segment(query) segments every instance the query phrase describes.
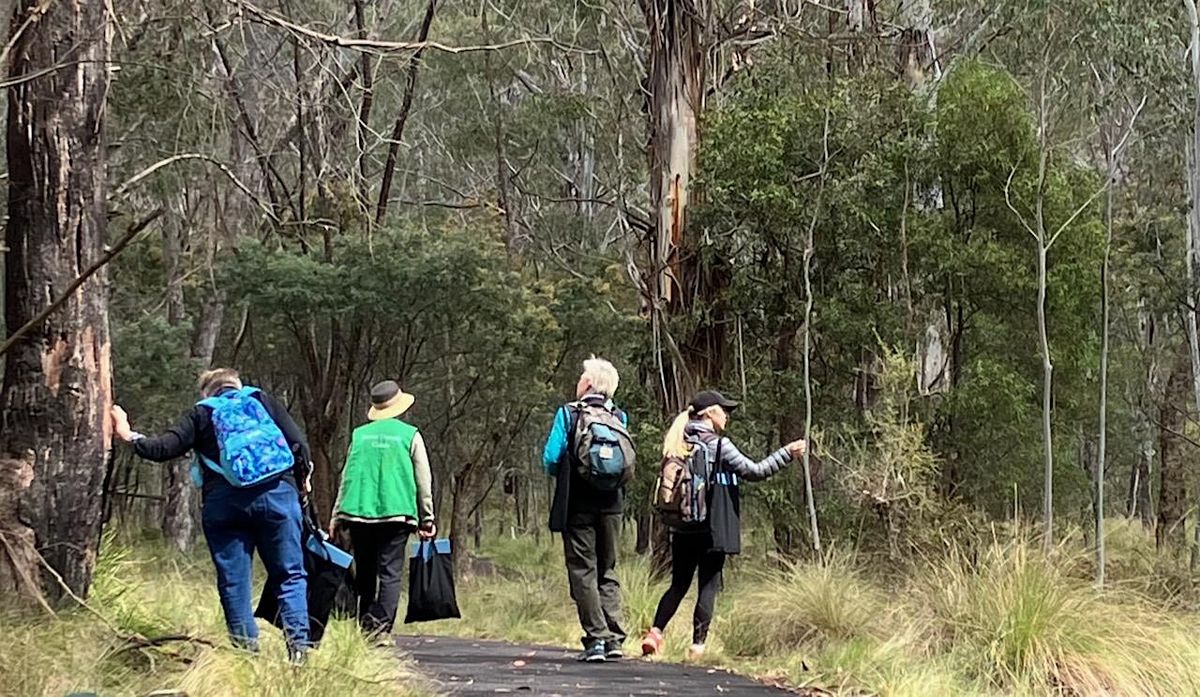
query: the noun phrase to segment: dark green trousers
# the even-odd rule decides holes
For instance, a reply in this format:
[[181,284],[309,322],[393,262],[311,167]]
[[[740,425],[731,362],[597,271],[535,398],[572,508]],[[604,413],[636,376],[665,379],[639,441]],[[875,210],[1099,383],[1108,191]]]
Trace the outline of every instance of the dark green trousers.
[[586,647],[600,641],[621,642],[627,637],[621,626],[622,616],[620,586],[615,572],[623,519],[620,513],[579,513],[570,515],[563,539],[571,596],[577,607],[580,623],[584,632],[583,643]]

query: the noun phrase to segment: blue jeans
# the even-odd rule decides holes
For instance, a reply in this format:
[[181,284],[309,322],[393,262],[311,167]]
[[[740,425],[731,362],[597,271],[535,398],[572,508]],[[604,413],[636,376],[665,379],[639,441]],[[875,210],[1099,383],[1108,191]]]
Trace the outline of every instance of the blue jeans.
[[256,548],[261,556],[269,577],[279,581],[279,613],[289,647],[303,648],[309,645],[309,618],[307,604],[307,582],[301,538],[302,520],[298,491],[288,480],[281,479],[245,490],[223,485],[205,495],[202,510],[202,525],[216,571],[219,594],[230,636],[235,645],[256,649],[258,632],[252,609],[252,558]]

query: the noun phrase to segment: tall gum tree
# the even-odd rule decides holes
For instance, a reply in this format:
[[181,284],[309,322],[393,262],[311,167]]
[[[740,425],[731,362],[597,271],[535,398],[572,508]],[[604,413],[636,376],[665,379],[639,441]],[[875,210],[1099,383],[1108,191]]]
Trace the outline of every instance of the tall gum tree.
[[[35,0],[20,0],[14,9],[9,74],[7,146],[9,181],[5,268],[5,321],[10,333],[39,317],[103,252],[106,231],[104,123],[109,74],[110,29],[107,3],[42,3]],[[30,540],[71,591],[83,595],[90,586],[100,539],[104,487],[110,439],[108,412],[112,401],[107,275],[101,269],[7,351],[0,401],[0,459],[33,453],[32,478],[17,500],[17,516],[0,520],[5,540]],[[54,577],[43,578],[30,557],[0,551],[0,566],[29,581],[27,591],[40,584],[52,599],[66,593]]]

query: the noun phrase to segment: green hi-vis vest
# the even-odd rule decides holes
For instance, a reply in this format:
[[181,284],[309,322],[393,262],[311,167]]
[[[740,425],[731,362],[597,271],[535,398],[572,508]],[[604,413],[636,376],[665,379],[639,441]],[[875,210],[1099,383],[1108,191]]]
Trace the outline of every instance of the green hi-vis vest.
[[360,426],[353,431],[350,450],[343,473],[339,504],[336,512],[355,519],[370,520],[416,519],[418,508],[416,484],[411,449],[418,428],[397,419],[385,419]]

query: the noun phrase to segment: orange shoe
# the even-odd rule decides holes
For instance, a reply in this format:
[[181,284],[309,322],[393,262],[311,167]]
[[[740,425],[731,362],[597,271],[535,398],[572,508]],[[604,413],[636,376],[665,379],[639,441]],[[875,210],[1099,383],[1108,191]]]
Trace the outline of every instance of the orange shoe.
[[642,656],[655,656],[661,654],[665,645],[665,641],[662,632],[656,628],[651,628],[645,635],[641,643]]

